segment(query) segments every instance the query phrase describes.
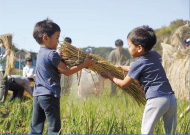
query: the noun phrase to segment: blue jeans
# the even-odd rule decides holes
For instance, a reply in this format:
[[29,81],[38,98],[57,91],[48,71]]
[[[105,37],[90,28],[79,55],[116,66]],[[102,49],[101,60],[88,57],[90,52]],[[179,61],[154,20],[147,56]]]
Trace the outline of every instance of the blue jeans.
[[48,134],[58,134],[61,127],[60,114],[60,98],[56,98],[51,95],[44,95],[42,96],[37,96],[33,97],[33,114],[30,126],[30,129],[28,134],[42,134],[44,126],[45,119],[47,119],[48,130]]

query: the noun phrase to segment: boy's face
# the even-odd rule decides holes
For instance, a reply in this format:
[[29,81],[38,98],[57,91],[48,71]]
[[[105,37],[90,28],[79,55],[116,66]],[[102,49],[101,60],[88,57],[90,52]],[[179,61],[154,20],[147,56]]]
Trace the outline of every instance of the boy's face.
[[134,58],[138,57],[142,55],[144,49],[143,49],[141,45],[135,46],[137,45],[134,45],[130,39],[128,39],[129,51],[132,57]]
[[60,32],[58,31],[54,33],[51,37],[47,36],[47,37],[44,42],[44,43],[46,46],[47,47],[51,49],[52,49],[56,50],[57,48],[57,44],[58,46],[59,40]]
[[26,64],[30,66],[32,65],[32,61],[27,61]]
[[122,50],[122,46],[118,45],[116,46],[118,51],[121,52]]

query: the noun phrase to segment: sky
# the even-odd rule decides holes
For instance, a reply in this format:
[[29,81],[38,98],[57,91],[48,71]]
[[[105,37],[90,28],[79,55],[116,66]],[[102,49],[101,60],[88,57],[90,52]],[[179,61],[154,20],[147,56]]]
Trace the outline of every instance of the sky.
[[124,47],[128,47],[127,41],[126,39],[127,35],[133,28],[144,25],[148,25],[154,29],[158,29],[164,26],[169,26],[170,22],[178,19],[189,20],[190,5],[189,0],[0,0],[0,34],[13,33],[13,42],[15,46],[19,49],[24,49],[28,51],[38,52],[40,47],[33,37],[33,33],[34,25],[38,22],[48,18],[52,20],[60,26],[61,30],[59,41],[63,41],[63,37],[71,37],[73,42],[72,43],[75,47],[81,48],[89,46],[98,47],[115,47],[115,40],[120,39],[124,40]]

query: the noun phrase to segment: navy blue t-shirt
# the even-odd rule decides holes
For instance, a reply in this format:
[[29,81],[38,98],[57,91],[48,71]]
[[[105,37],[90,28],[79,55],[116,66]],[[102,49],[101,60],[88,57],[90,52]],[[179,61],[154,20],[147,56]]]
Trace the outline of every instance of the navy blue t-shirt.
[[61,89],[60,82],[59,72],[57,67],[61,60],[61,58],[55,50],[49,49],[45,47],[41,47],[37,57],[36,70],[35,69],[36,76],[36,80],[33,93],[33,96],[46,95],[52,95],[57,98],[60,98],[60,93]]
[[150,52],[147,53],[139,57],[131,66],[129,71],[128,76],[136,80],[138,80],[141,85],[144,85],[144,90],[143,90],[146,94],[146,99],[147,99],[164,96],[169,94],[173,94],[174,93],[168,80],[166,76],[165,72],[161,63],[158,57],[154,54]]

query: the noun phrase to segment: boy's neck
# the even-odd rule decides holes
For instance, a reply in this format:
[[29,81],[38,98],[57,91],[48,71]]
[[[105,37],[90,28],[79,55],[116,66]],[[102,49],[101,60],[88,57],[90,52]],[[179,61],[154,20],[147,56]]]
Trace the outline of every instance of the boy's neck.
[[42,44],[40,44],[41,47],[45,47],[48,48],[46,45]]
[[145,52],[143,52],[140,56],[147,54],[149,51]]
[[44,44],[40,44],[41,47],[43,47],[53,50],[57,50],[55,49],[50,48]]

